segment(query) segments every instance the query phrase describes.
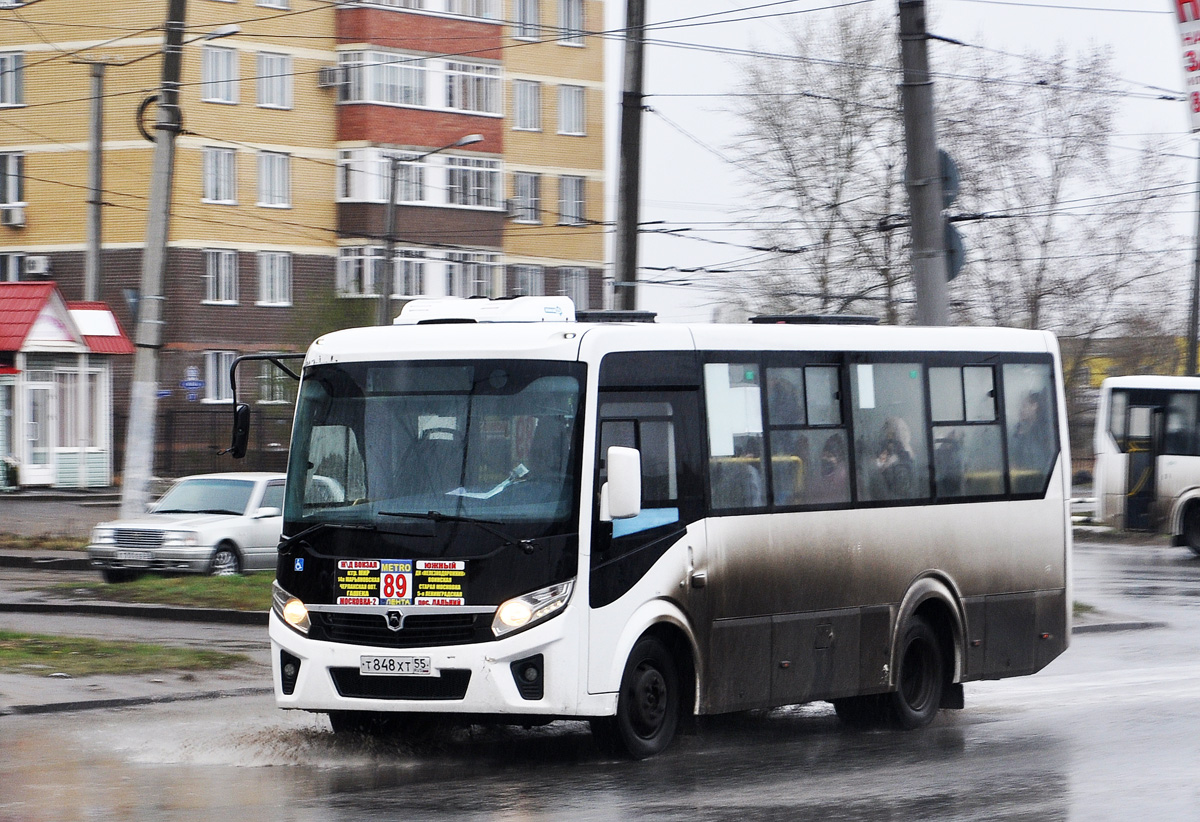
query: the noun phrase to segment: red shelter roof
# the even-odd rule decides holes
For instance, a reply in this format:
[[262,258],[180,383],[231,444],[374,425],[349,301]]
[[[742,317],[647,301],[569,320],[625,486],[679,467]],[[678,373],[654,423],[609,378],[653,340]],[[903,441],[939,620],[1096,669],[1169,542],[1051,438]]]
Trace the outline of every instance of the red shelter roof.
[[54,282],[30,282],[28,283],[0,283],[0,351],[20,351],[33,325],[55,288]]
[[92,354],[132,354],[134,347],[109,307],[104,302],[64,302],[54,282],[19,282],[15,283],[0,283],[0,351],[21,351],[31,344],[36,346],[38,339],[30,340],[31,333],[42,317],[49,317],[62,339],[81,341]]

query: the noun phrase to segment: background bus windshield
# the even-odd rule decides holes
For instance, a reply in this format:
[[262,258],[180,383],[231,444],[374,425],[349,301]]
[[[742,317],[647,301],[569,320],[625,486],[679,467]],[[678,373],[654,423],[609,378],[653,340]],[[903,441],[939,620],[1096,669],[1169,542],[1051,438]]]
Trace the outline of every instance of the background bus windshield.
[[289,471],[286,516],[289,521],[373,522],[378,515],[437,513],[506,522],[563,522],[572,518],[578,496],[577,424],[584,367],[580,364],[543,361],[475,361],[469,362],[376,362],[324,365],[307,368],[299,400]]

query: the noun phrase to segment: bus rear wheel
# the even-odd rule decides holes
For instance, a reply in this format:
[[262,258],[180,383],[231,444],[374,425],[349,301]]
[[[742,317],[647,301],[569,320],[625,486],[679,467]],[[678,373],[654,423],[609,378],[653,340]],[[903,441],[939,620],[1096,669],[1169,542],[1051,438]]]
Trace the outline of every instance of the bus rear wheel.
[[914,615],[903,633],[898,655],[897,690],[885,696],[891,721],[902,729],[916,729],[928,725],[936,715],[940,707],[945,686],[946,661],[936,633],[927,621],[921,617]]
[[678,724],[680,708],[680,682],[676,664],[668,648],[657,638],[645,637],[636,644],[627,661],[620,685],[616,716],[593,719],[591,724],[593,735],[598,745],[605,754],[641,759],[655,755],[666,749],[674,737]]

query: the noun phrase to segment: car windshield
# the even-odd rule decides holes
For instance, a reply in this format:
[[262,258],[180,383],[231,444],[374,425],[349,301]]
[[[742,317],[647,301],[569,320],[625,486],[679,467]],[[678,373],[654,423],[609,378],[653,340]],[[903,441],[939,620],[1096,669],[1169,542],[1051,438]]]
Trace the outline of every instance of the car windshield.
[[237,515],[245,515],[254,487],[253,481],[215,478],[194,478],[181,481],[166,492],[154,506],[153,513],[221,513]]
[[577,426],[583,370],[582,364],[541,361],[478,361],[332,364],[307,368],[298,404],[289,470],[287,520],[365,522],[411,513],[418,515],[439,514],[501,522],[565,523],[573,516],[578,495]]

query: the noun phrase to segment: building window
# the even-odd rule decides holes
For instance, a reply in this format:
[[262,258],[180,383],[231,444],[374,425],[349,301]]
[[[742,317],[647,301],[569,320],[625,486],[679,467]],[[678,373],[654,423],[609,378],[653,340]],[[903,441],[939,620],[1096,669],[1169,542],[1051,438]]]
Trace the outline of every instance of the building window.
[[259,194],[258,205],[266,207],[291,207],[290,190],[290,155],[283,153],[260,151],[258,155],[258,182]]
[[499,13],[497,0],[446,0],[446,11],[450,14],[469,17],[494,20],[499,18]]
[[584,19],[583,8],[583,0],[559,0],[559,11],[560,43],[568,45],[583,45],[583,23]]
[[495,255],[478,253],[448,253],[446,292],[448,296],[469,297],[493,297],[493,273],[496,262]]
[[374,202],[387,202],[391,171],[390,158],[395,156],[401,159],[396,175],[398,184],[397,203],[422,203],[426,197],[426,172],[429,164],[424,161],[413,161],[417,154],[382,152],[377,149],[352,149],[339,152],[339,167],[336,196],[340,201]]
[[514,109],[514,129],[521,130],[541,130],[541,84],[535,81],[519,80],[513,80]]
[[419,296],[425,294],[425,280],[426,252],[421,250],[405,249],[399,251],[395,261],[394,282],[394,293],[400,296]]
[[21,280],[22,269],[25,257],[25,252],[0,252],[0,282],[17,282]]
[[499,161],[481,158],[445,156],[448,171],[447,182],[447,203],[453,205],[492,208],[496,207],[499,200],[498,190],[500,178]]
[[291,404],[295,402],[296,389],[297,383],[280,369],[270,362],[262,362],[260,366],[259,381],[259,402],[266,404]]
[[289,109],[293,106],[292,81],[292,58],[287,55],[260,52],[257,56],[257,103],[259,107]]
[[540,0],[514,0],[514,12],[515,18],[513,26],[513,37],[517,39],[538,39],[540,32],[539,5]]
[[339,66],[344,70],[345,82],[339,85],[339,99],[343,102],[372,102],[401,105],[426,106],[426,61],[398,53],[376,52],[341,52],[339,56]]
[[559,91],[558,130],[560,134],[569,135],[585,135],[585,90],[582,86],[561,85]]
[[226,250],[210,249],[205,251],[205,303],[213,304],[236,305],[238,301],[238,255],[236,250]]
[[569,298],[578,310],[586,310],[589,306],[589,282],[587,269],[582,267],[564,267],[559,270],[559,293]]
[[376,293],[374,282],[376,269],[382,267],[382,249],[374,246],[355,246],[340,248],[337,266],[337,292],[339,296],[370,296]]
[[19,152],[0,153],[0,206],[24,205],[23,179],[24,175],[24,154]]
[[201,99],[209,102],[238,103],[238,53],[235,49],[212,46],[203,46],[202,57]]
[[584,178],[579,176],[562,176],[559,181],[559,223],[566,225],[580,225],[585,223],[586,219],[584,188]]
[[202,197],[204,201],[213,203],[232,204],[236,203],[236,149],[209,146],[204,148],[203,163],[203,186]]
[[513,270],[515,285],[515,294],[522,296],[543,296],[545,292],[545,286],[544,267],[535,265],[514,265]]
[[209,401],[231,401],[233,397],[229,377],[230,368],[236,356],[236,352],[228,351],[210,351],[205,353],[205,363],[206,373],[205,386],[206,392],[205,399]]
[[23,91],[24,57],[21,52],[11,52],[7,53],[0,53],[0,106],[18,106],[24,103]]
[[289,306],[292,302],[292,257],[290,253],[282,252],[259,252],[258,257],[259,291],[258,304],[272,306]]
[[482,113],[500,113],[499,68],[495,66],[455,62],[447,62],[446,67],[446,105],[449,109]]
[[513,217],[516,222],[523,223],[540,223],[540,175],[529,173],[514,173],[514,194]]

